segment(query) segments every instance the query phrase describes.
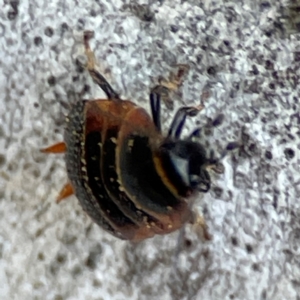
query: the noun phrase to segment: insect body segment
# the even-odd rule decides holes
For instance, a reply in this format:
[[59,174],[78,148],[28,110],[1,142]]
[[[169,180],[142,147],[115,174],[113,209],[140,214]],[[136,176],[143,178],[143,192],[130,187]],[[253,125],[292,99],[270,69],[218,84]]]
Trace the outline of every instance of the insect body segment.
[[[54,153],[66,151],[66,163],[68,175],[70,181],[61,192],[59,199],[69,195],[74,191],[83,208],[97,224],[118,238],[136,241],[151,237],[157,234],[165,234],[177,230],[185,223],[193,218],[189,197],[197,191],[207,192],[210,187],[210,178],[206,167],[216,164],[216,159],[206,157],[206,152],[203,146],[193,140],[194,133],[188,139],[180,139],[180,135],[187,116],[194,116],[204,107],[183,107],[177,111],[166,138],[161,132],[160,107],[162,101],[170,101],[169,91],[175,89],[181,84],[182,70],[172,78],[172,82],[162,82],[151,90],[150,96],[151,118],[146,111],[130,101],[120,99],[117,94],[102,75],[95,69],[95,57],[89,46],[89,40],[92,36],[92,32],[84,32],[84,43],[88,60],[86,67],[93,79],[104,91],[109,99],[100,99],[88,101],[82,100],[76,103],[72,108],[67,118],[64,142],[41,151]],[[199,221],[204,229],[206,224]]]

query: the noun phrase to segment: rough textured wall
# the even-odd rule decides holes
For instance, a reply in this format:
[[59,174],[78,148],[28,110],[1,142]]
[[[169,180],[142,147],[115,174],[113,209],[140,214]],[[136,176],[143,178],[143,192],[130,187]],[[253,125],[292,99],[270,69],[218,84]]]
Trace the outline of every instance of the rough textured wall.
[[[139,1],[111,0],[85,1],[45,1],[29,0],[16,1],[0,0],[0,236],[0,299],[165,299],[245,299],[300,300],[300,236],[299,114],[300,38],[299,2],[279,0],[263,1],[254,0],[232,1],[184,0]],[[175,63],[188,63],[191,69],[180,92],[174,95],[175,109],[184,104],[198,104],[205,98],[206,109],[195,119],[189,120],[186,133],[198,124],[202,127],[222,111],[226,117],[222,125],[205,136],[219,153],[228,141],[240,140],[244,147],[224,158],[225,174],[214,178],[214,185],[210,193],[198,197],[196,209],[202,207],[214,240],[204,244],[188,225],[183,232],[151,239],[137,245],[115,239],[93,224],[80,207],[75,197],[56,206],[55,198],[62,185],[67,181],[63,156],[41,154],[38,148],[62,140],[64,115],[86,85],[92,87],[85,97],[96,97],[101,92],[92,83],[87,74],[76,65],[76,58],[83,56],[82,32],[85,28],[95,30],[95,38],[92,42],[101,69],[118,92],[148,109],[148,91],[160,75],[167,76]],[[164,109],[165,130],[175,112]]]

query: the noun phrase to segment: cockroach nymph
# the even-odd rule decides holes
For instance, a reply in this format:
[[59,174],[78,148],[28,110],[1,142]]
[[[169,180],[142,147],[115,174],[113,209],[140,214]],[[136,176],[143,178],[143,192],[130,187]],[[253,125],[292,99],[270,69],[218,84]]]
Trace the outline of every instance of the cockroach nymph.
[[[185,140],[180,138],[181,133],[187,116],[195,116],[204,106],[192,107],[188,106],[182,107],[177,111],[166,136],[162,135],[161,124],[161,101],[169,101],[169,92],[178,88],[182,81],[182,76],[186,68],[181,64],[177,75],[172,77],[169,81],[162,81],[150,91],[151,118],[145,110],[130,101],[121,99],[106,80],[96,69],[94,55],[89,45],[89,40],[93,36],[93,32],[87,30],[84,34],[84,44],[87,57],[87,63],[86,68],[96,84],[104,91],[108,99],[82,100],[74,104],[67,117],[64,141],[40,151],[48,153],[65,153],[66,165],[69,181],[62,190],[58,198],[59,201],[74,193],[89,216],[101,227],[118,238],[135,241],[140,241],[158,234],[167,234],[180,228],[187,222],[192,222],[194,217],[189,199],[197,192],[206,192],[210,189],[211,181],[208,169],[216,169],[220,159],[215,159],[212,151],[208,156],[205,148],[197,140],[199,129],[194,130]],[[197,221],[202,227],[207,237],[206,226],[202,217],[198,216]]]

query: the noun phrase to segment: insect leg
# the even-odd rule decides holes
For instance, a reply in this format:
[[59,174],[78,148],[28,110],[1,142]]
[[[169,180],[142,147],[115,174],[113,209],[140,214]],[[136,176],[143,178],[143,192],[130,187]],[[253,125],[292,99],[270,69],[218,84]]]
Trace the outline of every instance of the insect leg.
[[169,77],[168,81],[166,81],[163,79],[160,80],[160,84],[166,87],[171,90],[177,90],[180,85],[182,84],[184,76],[188,73],[189,69],[189,66],[186,64],[176,64],[178,65],[174,66],[178,68],[177,73],[171,73]]
[[195,140],[199,140],[201,133],[201,128],[198,128],[194,129],[191,133],[188,138],[188,140],[195,141]]
[[193,214],[193,218],[191,222],[197,234],[203,239],[207,241],[211,240],[212,238],[212,237],[208,231],[208,228],[204,218],[200,213],[199,211],[194,211]]
[[214,171],[215,173],[219,174],[223,174],[224,172],[224,167],[220,161],[226,156],[228,152],[232,151],[240,147],[241,145],[240,143],[235,141],[236,142],[229,142],[226,147],[222,152],[220,157],[219,158],[215,158],[213,150],[211,150],[210,154],[209,163],[206,169],[210,169]]
[[163,100],[169,110],[173,108],[173,103],[171,100],[169,95],[171,91],[177,91],[179,87],[182,83],[184,78],[184,75],[188,72],[189,68],[189,66],[184,64],[177,64],[176,66],[178,69],[176,73],[171,72],[170,76],[169,76],[168,80],[167,80],[162,77],[159,78],[159,85],[155,87],[152,91],[155,90],[156,92],[160,94],[161,100]]
[[181,133],[187,116],[196,116],[203,108],[202,104],[198,106],[194,107],[189,106],[180,108],[177,112],[172,122],[168,133],[168,137],[179,139]]
[[161,132],[161,97],[162,93],[168,93],[168,89],[164,91],[165,88],[162,86],[158,85],[151,90],[150,95],[150,102],[152,117],[154,123],[159,132]]
[[167,108],[171,109],[173,108],[173,104],[170,98],[170,92],[177,90],[180,85],[182,84],[184,75],[186,74],[189,69],[189,66],[184,64],[175,65],[178,69],[177,73],[171,73],[168,80],[161,77],[158,81],[160,81],[158,85],[151,89],[150,94],[150,103],[153,121],[155,125],[159,132],[161,132],[161,99],[166,104]]
[[93,31],[85,31],[84,34],[83,38],[84,40],[85,52],[88,60],[86,66],[87,69],[94,82],[99,85],[102,90],[104,91],[108,98],[109,99],[113,100],[114,99],[119,99],[119,95],[115,92],[111,86],[107,81],[104,76],[99,73],[96,69],[96,61],[95,56],[89,45],[89,41],[93,36],[94,35]]
[[200,178],[198,185],[198,191],[205,193],[209,191],[211,186],[211,183],[210,176],[207,170],[205,169],[201,169],[200,171],[199,180]]

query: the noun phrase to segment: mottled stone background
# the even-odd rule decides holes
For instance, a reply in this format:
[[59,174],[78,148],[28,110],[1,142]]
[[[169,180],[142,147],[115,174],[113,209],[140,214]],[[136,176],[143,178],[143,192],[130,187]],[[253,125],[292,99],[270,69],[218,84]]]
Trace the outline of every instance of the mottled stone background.
[[[0,0],[0,295],[0,299],[56,299],[98,299],[183,299],[300,300],[300,179],[299,168],[300,20],[300,2],[280,0],[261,1],[255,0],[229,1],[188,0],[134,1],[119,0],[75,1]],[[101,93],[92,83],[86,72],[76,65],[76,59],[83,55],[82,32],[86,29],[95,30],[95,38],[92,42],[102,71],[119,93],[148,109],[148,92],[160,75],[167,76],[175,63],[188,63],[191,69],[180,92],[174,95],[174,111],[164,109],[165,130],[176,108],[183,104],[195,105],[205,100],[206,109],[195,119],[189,120],[186,133],[198,125],[209,124],[220,112],[226,114],[223,124],[212,131],[207,127],[205,139],[220,153],[228,141],[240,141],[243,147],[224,158],[225,174],[214,177],[214,185],[210,193],[200,196],[194,208],[202,208],[214,240],[204,244],[192,228],[187,226],[180,236],[178,232],[167,236],[159,236],[136,245],[115,239],[93,224],[82,210],[74,196],[57,206],[54,199],[67,178],[63,158],[59,155],[44,155],[39,152],[40,147],[62,140],[64,115],[83,89],[87,92],[85,97],[95,97]]]

